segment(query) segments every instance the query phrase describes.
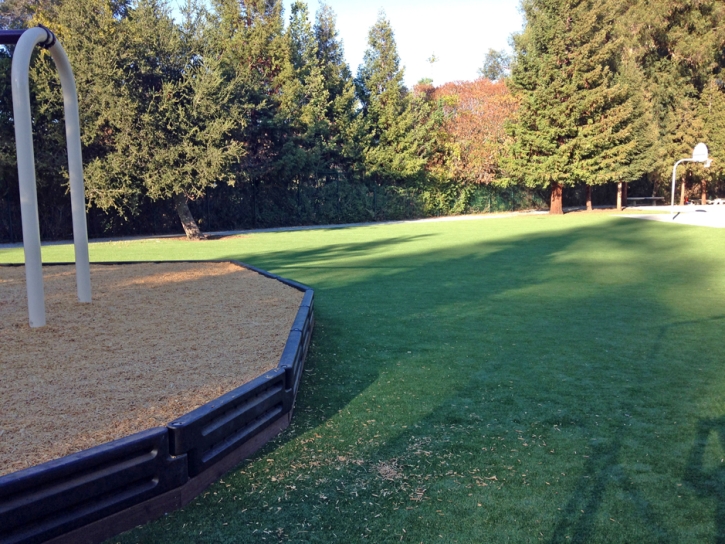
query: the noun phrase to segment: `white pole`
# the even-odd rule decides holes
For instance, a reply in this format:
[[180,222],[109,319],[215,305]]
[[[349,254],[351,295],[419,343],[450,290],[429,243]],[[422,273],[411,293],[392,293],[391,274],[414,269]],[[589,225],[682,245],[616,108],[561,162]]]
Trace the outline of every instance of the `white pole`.
[[90,272],[85,215],[85,205],[77,95],[71,68],[64,50],[47,29],[37,27],[26,30],[18,40],[13,57],[11,76],[21,209],[29,317],[30,327],[40,327],[46,324],[45,313],[38,211],[29,88],[29,66],[33,50],[38,43],[46,42],[59,72],[63,92],[70,181],[78,298],[82,302],[91,302]]
[[45,312],[39,225],[30,104],[29,85],[29,64],[35,44],[44,41],[48,36],[43,28],[31,28],[22,34],[15,48],[11,72],[12,93],[21,207],[22,228],[25,259],[26,285],[28,301],[29,323],[31,327],[40,327],[46,324]]
[[91,296],[90,270],[85,206],[84,187],[78,106],[76,86],[71,67],[65,52],[61,45],[57,41],[49,49],[60,76],[63,95],[70,185],[73,231],[76,272],[77,294],[80,302],[91,303]]
[[676,170],[678,165],[683,162],[693,162],[693,159],[681,159],[675,163],[673,168],[672,181],[672,186],[671,209],[671,216],[674,221],[674,205],[676,186],[675,188],[676,182]]

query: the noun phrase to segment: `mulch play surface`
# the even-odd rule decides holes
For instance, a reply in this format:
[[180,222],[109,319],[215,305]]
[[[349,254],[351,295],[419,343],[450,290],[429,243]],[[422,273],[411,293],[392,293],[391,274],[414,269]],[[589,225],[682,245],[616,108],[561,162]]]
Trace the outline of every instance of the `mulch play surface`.
[[28,326],[24,267],[0,267],[0,476],[166,423],[277,366],[303,293],[230,263],[194,263],[91,265],[93,303],[84,305],[77,301],[74,266],[44,266],[47,326],[33,329]]

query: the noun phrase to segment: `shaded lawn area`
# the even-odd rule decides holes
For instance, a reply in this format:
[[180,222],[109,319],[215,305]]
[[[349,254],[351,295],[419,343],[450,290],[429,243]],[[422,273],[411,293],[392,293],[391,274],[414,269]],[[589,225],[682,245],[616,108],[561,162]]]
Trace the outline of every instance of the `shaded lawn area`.
[[[582,214],[557,217],[539,216],[445,223],[424,223],[253,235],[199,243],[152,241],[92,244],[91,260],[239,259],[315,287],[317,323],[293,422],[287,431],[181,511],[117,538],[113,542],[484,542],[701,542],[725,540],[725,376],[721,370],[725,341],[725,254],[722,231]],[[71,246],[44,247],[44,260],[71,260]],[[0,261],[20,261],[20,250],[2,250]]]

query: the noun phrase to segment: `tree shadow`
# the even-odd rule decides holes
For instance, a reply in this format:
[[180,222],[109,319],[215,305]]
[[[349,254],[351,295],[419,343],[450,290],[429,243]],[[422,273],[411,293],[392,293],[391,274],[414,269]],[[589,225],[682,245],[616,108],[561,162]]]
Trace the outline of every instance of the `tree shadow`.
[[[279,504],[298,523],[305,520],[305,539],[322,541],[333,529],[340,535],[364,515],[372,528],[382,530],[414,508],[426,509],[424,498],[436,488],[447,509],[445,493],[476,483],[463,475],[495,468],[502,475],[510,456],[491,456],[491,438],[514,442],[523,428],[540,440],[587,447],[588,459],[552,458],[543,445],[528,465],[548,476],[549,462],[568,467],[575,480],[562,481],[557,491],[567,493],[565,503],[540,481],[538,490],[507,481],[505,502],[515,508],[534,492],[539,513],[545,509],[547,540],[584,542],[603,538],[596,524],[611,489],[616,489],[642,526],[629,533],[665,542],[673,540],[662,502],[652,499],[653,490],[635,482],[623,469],[630,440],[640,440],[639,449],[652,446],[649,430],[661,424],[657,409],[684,412],[696,386],[687,374],[674,395],[647,397],[641,392],[670,387],[687,356],[680,338],[670,338],[668,330],[705,325],[709,339],[723,316],[682,316],[660,297],[662,285],[682,284],[701,285],[719,272],[717,262],[687,251],[692,242],[685,237],[650,236],[660,225],[613,220],[610,224],[504,235],[448,246],[425,243],[436,233],[354,240],[272,251],[241,249],[218,258],[238,259],[312,286],[316,291],[316,327],[292,427],[225,481],[240,496],[248,487],[257,491],[244,504],[244,521],[227,500],[215,509],[200,500],[200,507],[175,516],[175,525],[222,514],[230,522],[223,535],[254,539],[250,523],[265,524],[270,514],[260,505]],[[433,508],[426,512],[436,531],[414,533],[422,539],[437,539],[447,521],[450,532],[460,528],[464,515],[443,519]],[[578,253],[580,243],[647,257],[599,261],[593,251]],[[398,509],[375,510],[380,492],[396,487]],[[660,477],[673,479],[672,459],[664,452]],[[475,502],[466,520],[475,529],[482,514]],[[178,526],[166,527],[159,534],[170,540],[183,532]],[[519,521],[505,519],[495,529],[513,531]],[[625,412],[644,422],[638,428],[630,428]],[[503,518],[502,508],[492,500],[487,509]],[[270,472],[278,463],[305,467]],[[515,542],[516,532],[496,534]],[[384,464],[389,471],[371,484]],[[709,356],[705,363],[714,368],[715,355]],[[673,262],[672,254],[688,256]],[[611,418],[606,427],[595,424]]]
[[[378,332],[392,321],[406,320],[420,329],[422,345],[440,343],[448,336],[445,328],[462,320],[452,316],[439,317],[436,313],[448,307],[464,306],[468,308],[486,305],[506,293],[548,282],[547,274],[559,267],[563,278],[590,265],[583,263],[557,263],[561,255],[577,244],[601,239],[599,227],[584,227],[555,234],[537,233],[532,235],[503,237],[492,242],[463,244],[453,257],[447,249],[416,251],[403,255],[377,256],[377,252],[423,241],[437,235],[429,233],[412,236],[395,236],[361,242],[336,243],[309,248],[224,256],[229,259],[238,259],[312,286],[317,291],[316,306],[317,324],[306,372],[314,388],[314,373],[331,376],[336,392],[320,404],[318,395],[309,395],[303,386],[300,408],[314,410],[316,425],[338,413],[380,377],[381,370],[388,369],[393,362],[391,353],[367,358],[365,364],[339,366],[337,362],[321,357],[321,352],[344,352],[351,336],[367,337],[372,344],[380,343]],[[640,292],[650,280],[643,274],[637,279],[616,289],[610,288],[598,298],[582,300],[579,306],[566,301],[544,302],[554,317],[546,316],[546,321],[535,325],[546,330],[553,320],[570,324],[590,319],[593,306],[607,319],[619,319],[618,330],[627,330],[627,319],[610,312],[607,300],[629,297],[636,292],[631,304],[642,307],[644,313],[668,313]],[[615,221],[607,227],[607,242],[618,248],[641,244],[641,234],[648,231],[651,225]],[[710,262],[697,264],[690,260],[678,264],[677,276],[696,284],[711,272]],[[649,358],[654,361],[659,359],[669,331],[681,325],[702,323],[703,319],[669,323],[657,328]],[[651,265],[657,267],[657,255],[678,246],[678,240],[648,238],[647,250],[653,255]],[[315,274],[347,269],[368,271],[362,279],[348,274],[342,283],[315,280]],[[402,314],[388,316],[388,308],[395,304]],[[500,321],[507,318],[504,308],[502,315],[487,318]],[[468,333],[478,332],[476,328],[465,325]],[[365,308],[359,303],[360,293],[364,294]],[[714,316],[705,321],[722,320],[725,316]],[[306,405],[309,400],[315,403],[314,409]],[[561,315],[562,310],[571,314],[566,318]],[[541,345],[547,351],[554,346]],[[665,256],[662,262],[672,263]],[[351,265],[347,261],[357,258]]]
[[593,445],[589,458],[569,499],[562,511],[550,540],[551,544],[563,542],[584,543],[592,541],[595,536],[595,524],[607,491],[616,488],[620,489],[633,508],[633,513],[642,520],[642,525],[650,535],[653,541],[666,543],[675,541],[669,534],[661,517],[629,477],[619,461],[622,444],[621,433],[617,433],[612,441],[604,441]]
[[705,454],[708,442],[713,434],[719,443],[721,449],[725,451],[725,416],[718,418],[701,418],[696,425],[694,443],[687,460],[684,476],[684,482],[700,497],[714,501],[715,543],[720,544],[725,544],[725,465],[721,464],[710,468],[706,467]]

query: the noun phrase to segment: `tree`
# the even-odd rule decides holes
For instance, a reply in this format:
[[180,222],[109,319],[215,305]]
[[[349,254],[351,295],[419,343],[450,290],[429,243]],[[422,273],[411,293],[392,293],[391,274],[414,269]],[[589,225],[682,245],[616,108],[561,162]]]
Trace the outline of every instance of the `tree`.
[[[205,190],[219,182],[234,183],[228,167],[242,156],[242,146],[232,136],[232,132],[241,121],[241,111],[232,100],[232,90],[222,71],[218,53],[207,38],[207,23],[205,10],[190,0],[185,7],[182,25],[178,28],[170,18],[165,5],[153,0],[141,0],[128,16],[130,43],[136,61],[141,67],[134,97],[139,121],[132,127],[126,126],[125,138],[136,138],[136,172],[143,182],[148,197],[152,199],[172,199],[188,239],[203,238],[186,202],[204,195]],[[148,44],[157,46],[149,51]]]
[[[111,3],[105,0],[64,0],[51,21],[45,21],[58,35],[67,51],[75,72],[81,104],[87,201],[104,210],[115,209],[123,215],[137,213],[142,198],[154,200],[171,199],[188,237],[195,240],[203,237],[188,208],[187,200],[201,196],[206,188],[228,180],[228,164],[240,156],[241,146],[230,137],[232,127],[239,121],[238,109],[231,101],[227,83],[222,76],[216,52],[210,48],[206,35],[209,29],[205,10],[191,2],[186,4],[182,26],[175,24],[165,3],[159,0],[139,0],[134,4]],[[34,73],[39,97],[52,105],[39,119],[62,119],[56,75],[51,63],[39,63]],[[48,17],[41,12],[36,18]]]
[[316,14],[314,29],[317,46],[317,55],[329,101],[326,115],[328,122],[326,142],[323,148],[324,162],[329,170],[347,172],[352,171],[359,162],[360,156],[359,145],[361,124],[355,117],[355,111],[358,105],[351,71],[345,60],[343,47],[336,26],[336,19],[333,11],[327,4],[321,4]]
[[518,107],[518,103],[503,82],[494,83],[489,79],[481,78],[471,82],[448,83],[436,89],[434,96],[442,105],[444,117],[442,128],[447,137],[447,166],[448,176],[460,183],[473,184],[491,183],[499,175],[499,162],[507,137],[504,124],[513,117]]
[[249,184],[252,190],[253,210],[252,224],[256,224],[257,215],[256,196],[258,188],[263,184],[284,183],[283,171],[287,164],[281,158],[284,145],[290,136],[291,125],[284,115],[280,115],[280,104],[285,83],[293,73],[290,67],[289,44],[283,33],[282,0],[247,0],[241,3],[234,0],[215,0],[213,4],[215,13],[214,32],[210,39],[217,44],[221,51],[220,58],[226,79],[232,83],[232,101],[239,105],[244,122],[238,122],[232,133],[234,138],[242,143],[245,153],[241,160],[235,163],[232,168],[236,184]]
[[400,65],[394,33],[383,12],[370,30],[368,37],[368,48],[365,53],[363,63],[359,68],[355,83],[357,95],[360,102],[364,128],[363,145],[363,159],[366,171],[377,183],[392,184],[419,179],[425,174],[426,159],[424,150],[426,137],[427,104],[423,101],[411,101],[409,94],[403,83],[404,72]]
[[[55,32],[67,53],[73,70],[78,92],[86,192],[87,201],[107,209],[113,203],[126,212],[134,212],[140,195],[135,183],[127,178],[119,180],[93,169],[95,164],[113,149],[114,123],[123,121],[133,109],[121,85],[124,63],[128,61],[123,39],[122,22],[129,3],[100,0],[66,0],[62,2],[37,4],[29,25],[43,24]],[[48,52],[39,50],[30,67],[31,97],[39,203],[41,207],[49,206],[63,216],[67,190],[67,178],[62,96],[57,70]]]
[[703,139],[710,149],[710,156],[713,160],[711,167],[701,174],[701,196],[702,204],[706,203],[708,191],[708,183],[713,183],[717,180],[725,177],[725,84],[721,79],[713,77],[703,91],[700,98],[698,115],[703,123]]
[[517,120],[510,125],[509,132],[513,139],[504,163],[508,176],[507,182],[516,181],[528,187],[549,187],[551,192],[550,214],[562,213],[562,188],[576,184],[597,185],[618,181],[632,181],[643,174],[631,165],[645,166],[649,147],[637,137],[645,132],[642,101],[619,72],[622,42],[613,32],[613,20],[616,15],[604,0],[526,0],[523,5],[527,28],[513,40],[517,56],[511,75],[512,88],[522,102]]
[[48,13],[56,9],[60,0],[4,0],[0,5],[0,29],[20,29],[28,26],[30,20],[38,13]]
[[492,81],[497,81],[506,77],[510,74],[511,62],[511,57],[503,50],[498,51],[490,48],[485,56],[483,67],[478,70],[479,75]]
[[290,21],[286,35],[288,42],[290,59],[282,88],[280,104],[280,122],[288,126],[289,134],[283,145],[280,158],[282,165],[282,175],[299,183],[303,179],[317,176],[318,171],[325,169],[324,159],[326,144],[331,128],[327,115],[330,105],[330,96],[325,84],[323,72],[318,54],[318,44],[309,19],[309,12],[305,3],[299,1],[292,3]]
[[[676,160],[690,155],[695,144],[699,141],[718,136],[708,130],[707,123],[715,122],[717,95],[712,93],[711,85],[725,65],[723,55],[725,47],[725,4],[716,0],[686,0],[675,2],[664,0],[629,0],[624,3],[627,9],[626,15],[618,19],[618,32],[626,42],[626,49],[640,68],[644,78],[642,85],[652,112],[653,131],[656,135],[654,149],[655,162],[649,176],[656,192],[658,185],[668,187],[673,165]],[[704,171],[699,167],[689,165],[680,169],[682,182],[681,199],[685,198],[685,184],[690,177],[703,175]],[[704,175],[710,179],[719,174],[717,168]]]

